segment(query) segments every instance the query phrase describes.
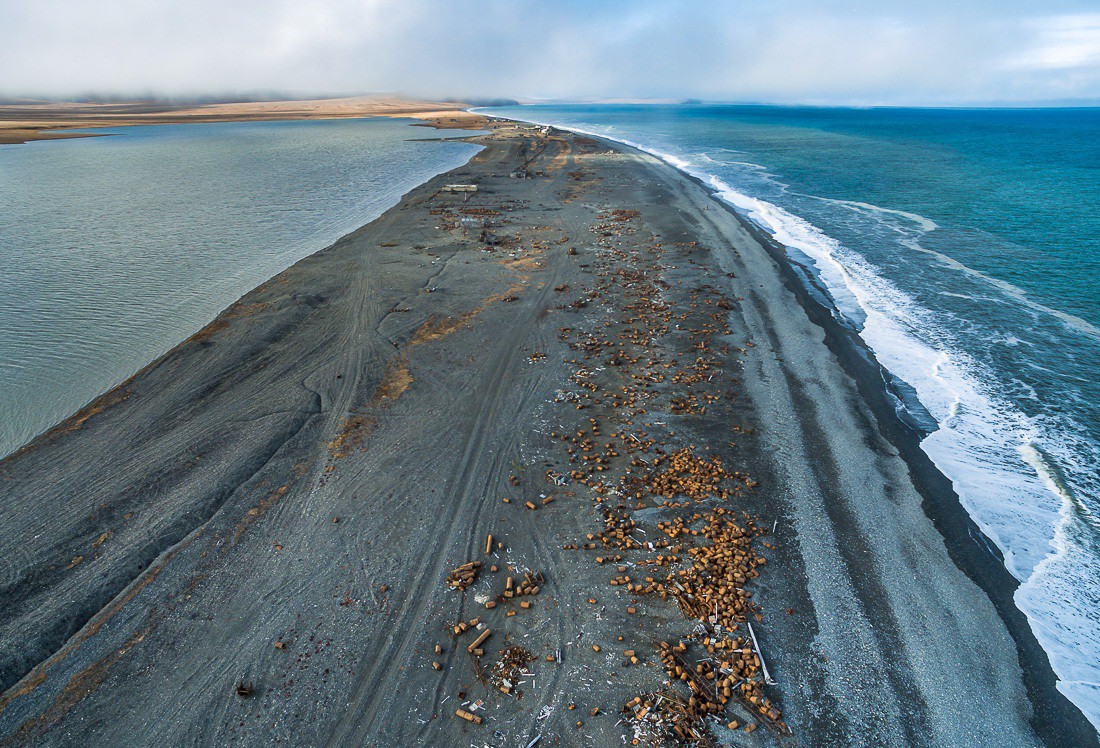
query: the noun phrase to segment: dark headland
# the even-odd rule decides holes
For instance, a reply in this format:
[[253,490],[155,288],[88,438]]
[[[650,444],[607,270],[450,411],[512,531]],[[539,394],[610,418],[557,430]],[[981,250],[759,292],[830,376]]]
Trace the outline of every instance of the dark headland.
[[0,746],[217,746],[240,745],[438,746],[679,745],[1095,746],[1092,728],[1055,690],[1049,668],[1010,605],[1011,585],[977,546],[967,520],[875,395],[873,370],[812,305],[779,255],[700,185],[650,156],[586,137],[503,121],[448,116],[438,125],[491,129],[472,161],[413,190],[382,217],[254,289],[200,332],[0,465]]

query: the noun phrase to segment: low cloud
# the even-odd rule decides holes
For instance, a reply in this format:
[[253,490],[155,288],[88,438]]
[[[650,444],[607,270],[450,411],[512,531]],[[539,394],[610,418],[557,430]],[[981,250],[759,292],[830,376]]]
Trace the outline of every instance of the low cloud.
[[1039,19],[1026,24],[1033,32],[1032,45],[1019,54],[1013,56],[1007,61],[1006,68],[1013,69],[1049,70],[1100,69],[1100,13],[1059,16]]
[[608,2],[508,0],[195,0],[112,0],[95,4],[73,0],[0,0],[0,94],[73,96],[86,93],[189,95],[272,90],[299,94],[395,91],[424,96],[499,96],[543,98],[678,97],[786,102],[873,104],[943,104],[1100,98],[1100,17],[1083,2],[1052,0],[1048,16],[1034,17],[1035,4],[1019,0],[976,0],[963,6],[943,0],[915,3],[774,0],[767,4],[737,7],[727,1],[641,0]]

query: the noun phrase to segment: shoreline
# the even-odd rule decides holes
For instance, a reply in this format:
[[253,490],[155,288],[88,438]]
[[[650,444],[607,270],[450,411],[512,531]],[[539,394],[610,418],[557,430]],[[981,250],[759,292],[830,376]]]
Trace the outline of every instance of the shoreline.
[[[54,382],[70,379],[77,373],[92,365],[87,377],[75,376],[73,387],[67,387],[55,397],[42,400],[43,390],[36,395],[31,381],[25,397],[17,395],[19,377],[14,378],[6,387],[8,399],[2,412],[12,415],[0,441],[0,461],[72,417],[75,411],[83,410],[107,391],[113,389],[190,337],[257,285],[266,282],[296,259],[323,249],[399,202],[403,190],[439,170],[449,170],[466,156],[428,157],[428,149],[442,149],[447,152],[476,150],[476,146],[456,145],[470,135],[470,131],[460,132],[443,128],[428,133],[418,128],[425,119],[372,117],[361,120],[344,121],[351,126],[361,121],[368,131],[391,132],[395,149],[409,154],[403,157],[408,167],[393,172],[394,178],[379,185],[379,189],[341,201],[338,187],[328,188],[336,213],[326,212],[324,221],[302,236],[303,226],[314,226],[310,222],[289,224],[278,231],[283,235],[299,235],[295,241],[279,241],[279,246],[272,246],[272,257],[262,257],[255,266],[239,267],[226,278],[219,277],[212,288],[193,294],[178,292],[168,281],[154,292],[159,300],[128,318],[135,324],[148,315],[159,335],[129,336],[135,342],[126,350],[120,350],[118,340],[113,343],[91,329],[79,349],[94,350],[96,354],[61,355],[60,363],[43,361],[44,369],[37,368],[32,351],[20,351],[18,344],[12,351],[14,357],[9,363],[18,362]],[[238,213],[233,231],[249,246],[262,253],[264,249],[261,244],[270,242],[274,232],[243,229],[256,217],[248,214],[243,206]],[[194,247],[201,230],[180,237],[179,241],[161,245],[152,244],[161,260],[184,247]],[[242,125],[248,130],[258,128],[261,133],[274,124],[277,131],[289,126],[289,132],[303,132],[299,127],[329,129],[329,123],[287,122]],[[58,345],[61,351],[66,350],[47,329],[25,319],[20,329],[39,329],[40,333],[33,336],[39,344]],[[201,143],[217,141],[216,133],[184,128],[188,138],[200,143],[199,148],[211,149]],[[30,168],[42,159],[30,153],[11,151],[8,163],[11,167],[26,162]],[[219,242],[232,234],[215,228],[205,235]],[[129,215],[136,237],[143,233],[140,216]],[[53,258],[54,252],[40,243],[30,248],[38,254]],[[134,156],[150,152],[140,137],[126,141],[138,143]],[[145,130],[151,137],[168,137],[175,127],[159,130]],[[86,195],[74,198],[76,208],[81,202],[91,204],[110,195],[92,198]],[[323,190],[310,197],[310,203],[320,207]],[[108,361],[102,350],[119,350],[120,355]],[[58,219],[58,225],[81,225],[80,220]],[[113,163],[117,172],[121,161],[110,154],[104,164]],[[102,133],[106,136],[127,135],[125,129]],[[120,314],[126,317],[125,303],[118,299]],[[230,256],[242,254],[239,243]],[[93,360],[104,360],[104,366],[96,367]],[[95,281],[90,277],[87,281],[94,292]],[[96,148],[91,142],[77,147],[83,152],[85,145]],[[433,164],[430,172],[423,171],[426,164]],[[427,146],[433,143],[447,143],[442,146]],[[34,203],[28,203],[27,209],[33,211]],[[448,117],[440,125],[451,124]],[[425,156],[415,155],[423,149]]]
[[[22,623],[0,620],[0,639],[10,644],[16,631],[39,631],[55,601],[109,572],[124,585],[89,598],[78,631],[48,645],[27,674],[0,696],[0,746],[48,735],[56,744],[116,744],[142,712],[164,714],[141,734],[151,742],[382,742],[482,740],[446,714],[473,681],[462,657],[448,655],[439,675],[427,666],[440,624],[481,613],[509,638],[557,660],[535,666],[551,683],[514,705],[488,693],[490,726],[528,736],[545,730],[618,745],[618,695],[655,686],[661,675],[647,637],[683,637],[690,626],[666,603],[635,593],[638,616],[587,551],[568,549],[601,524],[581,479],[561,485],[542,477],[562,464],[548,430],[557,418],[608,420],[613,438],[622,409],[578,399],[576,416],[561,416],[552,394],[576,379],[566,329],[634,331],[617,309],[632,298],[639,258],[651,257],[667,307],[691,320],[692,334],[653,329],[664,361],[713,347],[733,381],[730,397],[665,415],[633,414],[631,431],[676,445],[693,439],[764,479],[732,503],[776,524],[772,561],[750,588],[762,594],[758,635],[780,687],[772,690],[799,745],[872,738],[891,746],[998,735],[1000,745],[1029,744],[1022,696],[996,613],[935,544],[924,500],[906,487],[908,473],[880,435],[897,438],[865,395],[872,379],[832,368],[853,365],[840,345],[822,360],[822,343],[784,260],[731,209],[714,212],[711,192],[669,165],[618,145],[605,154],[588,138],[538,134],[507,121],[478,139],[488,147],[465,164],[414,189],[380,218],[289,268],[246,295],[200,332],[76,415],[0,464],[0,482],[24,510],[67,511],[46,499],[61,491],[67,507],[94,506],[93,517],[50,529],[53,554],[86,547],[90,558],[48,571],[29,547],[0,576],[6,594],[17,590]],[[487,529],[505,541],[502,561],[545,574],[546,595],[508,619],[477,604],[486,579],[453,602],[438,590],[445,570],[479,555]],[[470,206],[495,213],[493,230],[520,238],[500,251],[483,245],[454,217]],[[642,666],[627,669],[572,644],[574,635],[617,651],[613,633],[635,632]],[[883,483],[882,505],[853,503],[848,471]],[[927,664],[948,632],[984,634],[930,671]],[[649,530],[676,507],[648,498],[634,519]],[[929,575],[922,597],[901,587],[894,562]],[[0,548],[27,541],[34,528],[19,516],[0,536]],[[458,178],[482,186],[469,204],[437,190]],[[730,309],[728,335],[696,337],[714,324],[704,308]],[[257,700],[237,702],[227,693],[237,679],[255,678]],[[287,643],[297,655],[292,686],[277,677]],[[669,385],[623,385],[658,405]],[[787,743],[767,729],[737,737],[754,745]],[[583,686],[588,671],[609,669],[618,685]],[[117,471],[95,471],[122,457],[138,471],[120,483]],[[918,606],[938,599],[960,604],[946,617]],[[518,162],[537,172],[530,180],[506,176]],[[883,682],[848,683],[853,676],[885,671]],[[185,680],[164,682],[166,657]],[[621,362],[581,377],[615,377]],[[410,564],[426,547],[439,548],[437,558]],[[311,656],[330,665],[322,674],[306,665]],[[954,714],[976,692],[990,697]],[[843,559],[836,570],[815,549]],[[129,530],[127,508],[145,526]],[[604,605],[592,619],[593,592]],[[988,673],[961,683],[979,665]],[[814,531],[819,517],[834,535]],[[1048,733],[1048,745],[1073,744]]]
[[857,335],[836,322],[830,310],[822,305],[805,289],[784,250],[742,216],[738,216],[785,267],[787,280],[813,320],[825,331],[827,344],[856,382],[875,414],[883,431],[912,469],[915,485],[925,499],[925,513],[943,537],[947,549],[957,566],[988,595],[1015,641],[1024,672],[1024,680],[1037,712],[1033,722],[1039,735],[1048,738],[1070,739],[1072,745],[1097,745],[1097,732],[1085,716],[1056,686],[1058,678],[1051,667],[1047,654],[1038,642],[1024,613],[1015,606],[1013,597],[1020,584],[1004,566],[1003,555],[965,510],[949,480],[921,448],[922,433],[898,417],[885,384],[887,371]]
[[1021,584],[1005,567],[1003,554],[963,507],[953,485],[919,445],[927,433],[902,418],[897,411],[887,384],[891,375],[856,332],[837,321],[830,308],[806,285],[816,281],[816,271],[791,259],[785,248],[736,208],[720,198],[712,185],[659,156],[633,144],[585,131],[577,131],[555,125],[556,129],[577,132],[584,136],[654,156],[711,195],[715,203],[733,215],[761,246],[765,247],[783,273],[785,285],[797,298],[811,320],[824,331],[826,344],[853,380],[875,415],[878,425],[912,470],[915,485],[924,498],[925,514],[941,534],[952,559],[988,596],[1010,632],[1018,650],[1028,691],[1038,710],[1034,722],[1038,734],[1047,738],[1068,738],[1071,745],[1100,745],[1097,730],[1079,708],[1057,689],[1058,676],[1050,665],[1049,657],[1036,638],[1027,617],[1014,603],[1014,594]]

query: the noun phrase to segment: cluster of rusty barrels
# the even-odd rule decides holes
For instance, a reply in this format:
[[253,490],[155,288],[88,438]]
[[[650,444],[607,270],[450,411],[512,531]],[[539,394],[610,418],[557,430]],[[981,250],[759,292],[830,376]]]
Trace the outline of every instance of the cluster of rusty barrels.
[[540,585],[543,580],[542,572],[537,572],[525,571],[522,578],[517,583],[514,577],[510,576],[506,579],[506,586],[503,594],[505,598],[510,598],[514,596],[537,595],[540,590]]
[[447,582],[452,588],[463,590],[467,588],[475,581],[482,566],[481,562],[473,561],[464,564],[456,568],[448,575]]
[[[674,539],[685,535],[705,537],[710,543],[693,547],[670,545],[668,540],[653,542],[654,549],[667,548],[667,552],[641,562],[640,566],[664,567],[678,562],[682,553],[691,556],[691,567],[670,570],[665,577],[645,576],[641,581],[626,576],[614,577],[611,582],[613,586],[625,586],[628,592],[635,595],[656,594],[665,599],[671,597],[677,601],[685,617],[691,619],[708,619],[727,628],[734,628],[756,609],[745,586],[749,580],[759,576],[758,567],[765,565],[767,560],[751,547],[752,539],[766,531],[750,520],[742,527],[731,519],[731,513],[723,507],[716,507],[707,515],[695,514],[687,519],[682,518],[658,523],[658,528]],[[706,520],[702,529],[693,529],[691,525],[702,519]],[[628,567],[622,566],[617,569],[622,576]],[[597,563],[613,560],[597,557]]]
[[605,547],[625,548],[640,547],[640,543],[631,536],[638,526],[624,505],[617,505],[616,507],[604,507],[604,531],[597,535]]
[[695,500],[702,500],[715,495],[725,499],[729,498],[729,491],[721,487],[722,481],[733,476],[723,468],[720,458],[715,455],[709,458],[698,456],[690,447],[683,447],[670,455],[660,456],[653,461],[654,470],[645,480],[647,486],[653,493],[669,499],[682,495]]
[[672,645],[662,641],[659,645],[659,656],[669,677],[686,683],[692,692],[687,703],[692,713],[701,716],[721,714],[731,698],[736,698],[747,708],[762,718],[778,723],[781,713],[764,694],[762,681],[756,677],[760,669],[760,660],[744,639],[713,641],[706,639],[708,652],[725,659],[712,661],[707,658],[691,666],[684,658],[689,646],[683,643]]

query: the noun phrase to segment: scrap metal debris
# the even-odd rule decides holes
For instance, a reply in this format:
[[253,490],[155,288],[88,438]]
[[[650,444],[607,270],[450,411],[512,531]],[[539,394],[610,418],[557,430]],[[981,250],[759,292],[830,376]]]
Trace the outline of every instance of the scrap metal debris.
[[471,561],[456,568],[451,572],[447,579],[448,584],[453,588],[460,590],[465,590],[475,581],[482,566],[481,562],[477,561]]

